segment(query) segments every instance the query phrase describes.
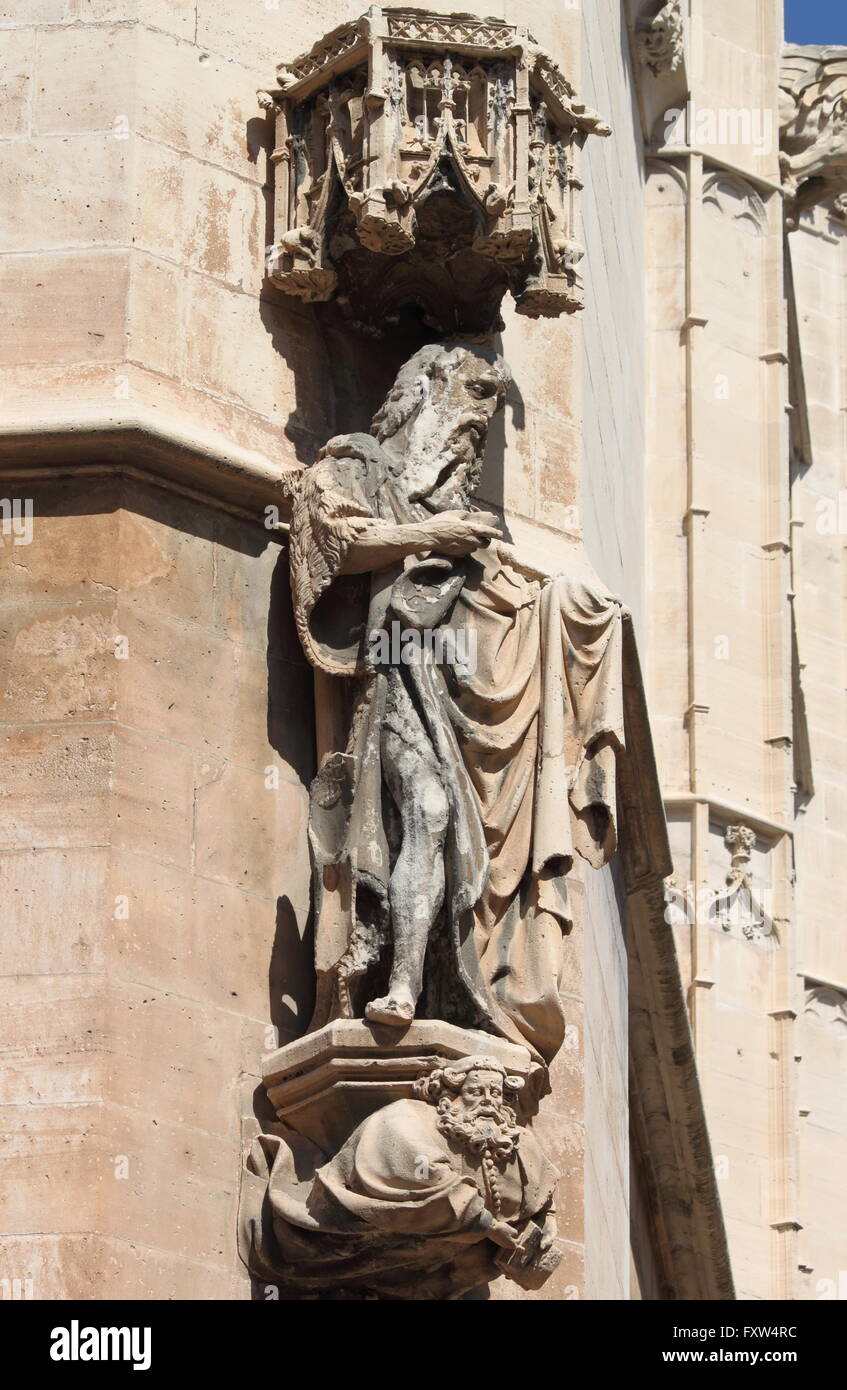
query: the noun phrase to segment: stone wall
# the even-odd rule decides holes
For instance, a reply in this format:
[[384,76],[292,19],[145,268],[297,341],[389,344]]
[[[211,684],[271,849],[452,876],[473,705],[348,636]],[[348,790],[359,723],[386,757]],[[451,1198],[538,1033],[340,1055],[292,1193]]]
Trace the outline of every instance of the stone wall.
[[[624,7],[610,2],[583,8],[582,77],[585,101],[602,112],[614,130],[612,140],[590,143],[585,152],[584,233],[586,305],[582,320],[582,442],[580,514],[586,548],[599,575],[631,610],[641,637],[644,608],[644,529],[638,520],[644,513],[644,428],[646,377],[644,368],[645,288],[641,135],[633,94],[633,74]],[[585,1089],[586,1130],[591,1137],[586,1158],[586,1298],[629,1298],[628,1000],[625,908],[613,867],[586,876],[587,927],[585,957],[586,1028]]]
[[802,1056],[798,1101],[800,1132],[801,1289],[805,1298],[843,1298],[844,1240],[847,1218],[841,1174],[847,1154],[847,1126],[844,1102],[844,1040],[847,1033],[847,892],[842,871],[847,821],[847,728],[843,695],[847,672],[844,594],[847,493],[844,402],[847,397],[845,315],[847,308],[847,231],[818,210],[808,214],[790,239],[809,430],[810,456],[796,468],[792,502],[796,554],[794,580],[801,685],[807,721],[814,795],[799,794],[796,832],[798,921],[802,933],[798,961],[803,987],[800,1049]]
[[33,1282],[34,1297],[246,1297],[250,1288],[235,1255],[241,1093],[258,1085],[258,1057],[272,1042],[271,1023],[285,1039],[301,1029],[311,1009],[309,947],[303,948],[309,878],[304,833],[312,738],[312,685],[291,622],[285,554],[263,529],[170,493],[127,481],[44,483],[26,491],[34,506],[32,543],[0,550],[4,775],[2,869],[13,929],[5,935],[2,962],[5,1128],[3,1269]]

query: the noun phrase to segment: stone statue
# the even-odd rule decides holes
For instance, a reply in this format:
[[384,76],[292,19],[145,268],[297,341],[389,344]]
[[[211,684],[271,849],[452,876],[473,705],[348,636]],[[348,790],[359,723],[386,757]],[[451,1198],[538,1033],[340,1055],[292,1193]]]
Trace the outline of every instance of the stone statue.
[[537,1288],[561,1260],[554,1243],[553,1191],[557,1175],[505,1097],[517,1093],[524,1084],[493,1057],[477,1055],[425,1073],[415,1085],[415,1098],[397,1100],[370,1114],[329,1162],[315,1145],[291,1131],[259,1137],[254,1144],[245,1181],[254,1185],[255,1200],[242,1198],[242,1245],[254,1274],[302,1293],[336,1290],[399,1298],[454,1298],[502,1273],[526,1288]]
[[667,0],[656,10],[655,5],[647,6],[640,14],[636,22],[636,40],[641,61],[654,76],[676,71],[682,61],[684,50],[684,23],[679,0]]
[[489,422],[503,404],[510,377],[504,361],[489,349],[458,344],[425,346],[403,366],[369,433],[334,437],[293,487],[291,569],[296,621],[305,652],[320,673],[321,725],[338,731],[312,786],[309,836],[313,860],[318,996],[312,1029],[336,1018],[360,1018],[399,1029],[416,1017],[444,1020],[523,1043],[539,1061],[548,1062],[562,1042],[564,1023],[558,988],[563,934],[570,925],[567,880],[576,852],[597,867],[615,852],[616,757],[624,748],[621,608],[587,569],[549,575],[526,564],[501,539],[497,517],[474,506]]

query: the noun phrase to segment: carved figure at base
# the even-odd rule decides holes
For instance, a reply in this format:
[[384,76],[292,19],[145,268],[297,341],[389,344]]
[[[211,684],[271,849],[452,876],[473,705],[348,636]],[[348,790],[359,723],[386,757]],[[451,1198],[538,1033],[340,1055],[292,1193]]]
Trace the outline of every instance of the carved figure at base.
[[355,1291],[390,1298],[455,1298],[502,1273],[525,1288],[538,1288],[561,1261],[556,1245],[553,1194],[557,1174],[539,1148],[532,1131],[520,1125],[511,1103],[524,1082],[492,1057],[473,1056],[423,1075],[415,1085],[415,1098],[395,1101],[365,1118],[334,1157],[327,1158],[313,1144],[290,1131],[258,1137],[250,1157],[242,1191],[242,1252],[254,1276],[300,1293]]

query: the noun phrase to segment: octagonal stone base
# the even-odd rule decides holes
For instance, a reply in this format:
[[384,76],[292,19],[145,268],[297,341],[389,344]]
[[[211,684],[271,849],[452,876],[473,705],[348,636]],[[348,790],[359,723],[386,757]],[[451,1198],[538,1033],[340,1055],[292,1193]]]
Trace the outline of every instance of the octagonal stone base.
[[531,1057],[528,1049],[491,1035],[434,1020],[416,1020],[402,1030],[355,1019],[336,1020],[264,1057],[263,1082],[279,1119],[328,1153],[336,1153],[359,1123],[376,1110],[396,1100],[412,1097],[414,1081],[428,1069],[475,1053],[493,1056],[527,1083],[521,1094],[525,1118],[535,1112],[543,1070]]

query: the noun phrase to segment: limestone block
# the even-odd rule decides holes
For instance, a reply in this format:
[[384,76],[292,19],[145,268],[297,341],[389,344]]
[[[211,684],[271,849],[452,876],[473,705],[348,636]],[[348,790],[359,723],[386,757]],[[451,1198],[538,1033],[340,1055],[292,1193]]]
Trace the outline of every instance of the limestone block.
[[121,623],[129,655],[120,663],[122,716],[129,724],[154,736],[166,729],[169,738],[182,745],[228,755],[232,732],[219,713],[231,703],[234,695],[234,676],[229,646],[223,639],[161,615],[129,607],[122,612]]
[[3,147],[8,194],[0,214],[0,244],[4,251],[27,252],[89,246],[100,242],[127,243],[128,237],[127,190],[129,159],[128,143],[98,134],[40,138]]
[[0,352],[0,365],[36,360],[44,363],[110,361],[123,357],[127,283],[128,277],[127,253],[119,250],[82,250],[45,253],[29,257],[4,257],[0,272],[0,294],[10,307]]
[[114,653],[115,628],[115,599],[97,599],[66,604],[41,604],[34,610],[23,604],[5,605],[0,611],[0,720],[6,724],[34,724],[57,721],[84,722],[111,718],[116,709],[117,675]]
[[268,326],[257,332],[258,303],[252,298],[229,290],[193,275],[188,282],[187,322],[188,335],[186,376],[193,384],[235,400],[284,424],[299,411],[298,428],[320,432],[322,415],[313,411],[310,401],[296,401],[289,376],[284,367],[285,360],[297,354],[297,372],[317,376],[323,361],[314,325],[284,306],[268,305],[265,315]]
[[117,585],[116,521],[113,512],[118,494],[115,484],[107,480],[87,479],[83,484],[65,483],[59,496],[51,485],[34,481],[7,492],[19,493],[22,507],[28,499],[32,504],[32,539],[28,545],[18,545],[6,538],[0,550],[0,604],[17,603],[33,611],[44,602],[54,606],[107,597],[115,592]]
[[305,835],[307,804],[306,789],[283,781],[277,790],[266,787],[263,773],[206,759],[199,762],[198,775],[203,777],[203,766],[209,770],[196,788],[194,837],[197,871],[208,878],[244,888],[269,899],[286,893],[295,903],[307,900],[310,874]]
[[294,627],[291,606],[287,550],[272,538],[271,532],[252,528],[248,531],[239,521],[221,514],[215,521],[216,549],[212,626],[242,648],[281,659],[305,670],[305,661]]
[[4,86],[0,104],[0,134],[4,138],[24,136],[29,132],[29,106],[31,98],[35,47],[35,30],[26,28],[7,30],[4,36]]
[[534,427],[534,454],[537,476],[537,509],[538,519],[557,529],[573,532],[579,530],[578,490],[580,441],[577,433],[573,428],[545,415],[537,414]]
[[110,1063],[110,1092],[121,1105],[149,1115],[160,1124],[168,1123],[223,1136],[229,1135],[238,1118],[229,1089],[220,1082],[220,1061],[223,1056],[240,1065],[241,1019],[237,1013],[213,1007],[204,1002],[136,982],[112,981],[108,998],[111,1058]]
[[67,0],[34,0],[23,9],[18,0],[4,0],[0,7],[0,24],[11,26],[27,24],[58,24],[67,18]]
[[[244,249],[246,193],[254,190],[245,180],[141,138],[136,145],[135,237],[137,247],[153,255],[181,264],[236,286],[241,282],[245,253]],[[257,254],[261,268],[263,255],[261,245]]]
[[123,505],[119,519],[119,581],[121,611],[131,609],[161,617],[182,625],[189,624],[205,631],[212,627],[215,586],[215,556],[214,537],[217,520],[213,512],[175,494],[152,488],[143,488],[127,483],[122,492]]
[[186,352],[185,327],[187,289],[184,272],[177,267],[136,252],[132,257],[127,312],[128,356],[149,369],[177,379],[184,377]]
[[132,20],[190,42],[195,38],[195,0],[66,0],[70,17],[82,22],[95,23],[119,22]]
[[33,1121],[39,1117],[41,1106],[87,1104],[101,1101],[107,1077],[107,1004],[104,976],[97,974],[67,975],[0,976],[0,1005],[4,1058],[0,1095],[3,1105],[32,1106]]
[[114,742],[112,734],[102,726],[80,724],[69,730],[48,725],[5,729],[0,736],[4,771],[0,825],[0,849],[26,850],[107,844],[111,824],[108,799],[114,764]]
[[[104,933],[114,906],[107,893],[108,850],[104,847],[84,849],[19,852],[2,854],[2,873],[9,920],[15,930],[10,930],[2,952],[2,971],[4,975],[75,974],[102,971],[105,962]],[[73,893],[68,892],[69,879],[73,879]]]
[[144,75],[143,92],[138,109],[137,130],[142,136],[260,183],[265,170],[251,156],[264,124],[256,107],[257,82],[269,80],[265,73],[258,77],[255,69],[245,68],[227,58],[175,40],[163,32],[139,31],[137,60]]
[[[131,27],[119,24],[75,25],[44,29],[40,34],[36,72],[37,79],[33,105],[33,132],[38,135],[75,134],[86,132],[98,132],[112,135],[122,127],[132,129],[134,124],[136,91],[135,83],[127,80],[127,74],[135,73],[137,58],[136,35]],[[124,141],[119,139],[114,142],[123,146]]]
[[103,1180],[104,1140],[99,1131],[102,1121],[102,1108],[95,1103],[65,1104],[60,1102],[37,1105],[4,1105],[3,1161],[0,1176],[0,1199],[3,1205],[4,1236],[27,1235],[35,1223],[55,1235],[97,1229],[100,1224],[100,1184]]
[[193,837],[192,812],[194,789],[193,773],[194,755],[191,749],[152,734],[121,726],[115,733],[114,796],[112,842],[115,846],[144,852],[158,862],[186,866],[191,862]]
[[[173,1123],[168,1116],[169,1105],[160,1100],[163,1088],[157,1077],[175,1065],[175,1054],[166,1048],[157,1048],[152,1037],[144,1039],[159,1064],[157,1071],[141,1072],[146,1085],[141,1109],[132,1104],[137,1094],[131,1086],[126,1104],[109,1108],[103,1136],[99,1178],[102,1207],[112,1236],[163,1252],[217,1265],[231,1273],[234,1268],[232,1231],[236,1222],[238,1175],[229,1159],[230,1135],[184,1123]],[[180,1086],[214,1088],[212,1080],[176,1064]],[[227,1043],[226,1029],[216,1022],[223,1044]],[[123,1071],[118,1063],[116,1081],[123,1082]]]

